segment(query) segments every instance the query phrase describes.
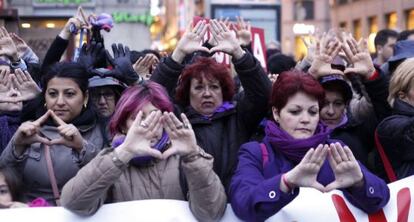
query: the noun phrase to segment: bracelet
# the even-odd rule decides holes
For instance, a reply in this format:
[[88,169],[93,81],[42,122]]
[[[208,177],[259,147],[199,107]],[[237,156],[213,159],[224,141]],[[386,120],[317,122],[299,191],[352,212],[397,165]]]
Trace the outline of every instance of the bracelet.
[[289,190],[292,190],[294,188],[287,180],[285,176],[285,174],[283,174],[281,178],[282,180],[282,181]]

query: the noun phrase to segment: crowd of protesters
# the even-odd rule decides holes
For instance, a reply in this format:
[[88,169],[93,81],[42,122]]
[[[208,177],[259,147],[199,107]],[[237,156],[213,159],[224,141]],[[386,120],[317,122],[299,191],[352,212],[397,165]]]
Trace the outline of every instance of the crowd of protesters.
[[[367,213],[375,213],[387,204],[390,197],[388,183],[414,174],[414,52],[414,31],[380,30],[375,37],[376,56],[370,56],[366,39],[357,40],[344,30],[331,30],[326,33],[316,33],[303,40],[308,52],[299,62],[281,52],[276,43],[267,50],[267,73],[253,55],[251,45],[250,23],[238,18],[234,23],[227,20],[203,20],[190,24],[170,55],[152,50],[134,51],[121,43],[112,45],[112,54],[104,46],[101,30],[109,27],[99,24],[89,27],[80,18],[70,19],[52,43],[44,59],[40,61],[24,40],[4,28],[0,28],[0,208],[25,207],[62,206],[79,215],[93,215],[103,204],[126,201],[149,199],[169,199],[186,200],[194,216],[201,221],[217,221],[223,216],[228,202],[240,219],[248,221],[262,221],[272,216],[298,196],[301,187],[311,187],[323,192],[340,189],[349,202]],[[72,61],[61,61],[71,39],[84,27],[92,33]],[[223,52],[231,56],[231,67],[216,62],[212,55],[217,52]],[[204,42],[207,31],[210,37]]]

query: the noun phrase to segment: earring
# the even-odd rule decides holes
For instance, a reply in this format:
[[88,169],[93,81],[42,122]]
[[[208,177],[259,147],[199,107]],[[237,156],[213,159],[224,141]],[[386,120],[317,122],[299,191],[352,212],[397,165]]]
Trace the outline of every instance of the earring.
[[47,104],[45,102],[44,105],[45,109],[47,106]]
[[86,110],[87,107],[87,103],[84,103],[83,105]]

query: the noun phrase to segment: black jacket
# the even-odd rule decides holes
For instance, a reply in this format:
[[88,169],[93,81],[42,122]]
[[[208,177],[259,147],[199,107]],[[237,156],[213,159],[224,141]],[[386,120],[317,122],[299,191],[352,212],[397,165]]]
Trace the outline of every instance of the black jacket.
[[364,81],[363,83],[369,96],[369,98],[373,106],[374,114],[365,119],[360,121],[354,120],[348,111],[348,122],[344,125],[333,130],[331,134],[331,138],[343,141],[352,151],[356,159],[375,172],[379,171],[376,168],[373,160],[368,158],[371,152],[375,152],[375,147],[374,136],[375,130],[379,122],[390,115],[392,111],[387,101],[388,93],[388,79],[382,74],[378,79],[370,81]]
[[414,174],[414,108],[413,106],[398,99],[396,99],[393,108],[393,115],[385,119],[378,125],[377,130],[379,139],[383,147],[385,152],[389,159],[398,179],[406,177]]
[[[219,176],[227,191],[230,180],[237,165],[237,159],[239,147],[244,143],[248,141],[261,119],[265,116],[270,95],[271,89],[271,83],[261,66],[258,60],[254,58],[252,54],[247,51],[242,58],[233,62],[244,90],[242,96],[238,96],[234,102],[235,108],[216,114],[210,119],[204,118],[191,107],[182,107],[176,105],[178,112],[184,112],[189,119],[191,123],[195,133],[198,145],[214,157],[214,169],[217,175]],[[164,86],[171,95],[175,88],[180,74],[184,66],[175,62],[170,57],[161,62],[150,79]]]

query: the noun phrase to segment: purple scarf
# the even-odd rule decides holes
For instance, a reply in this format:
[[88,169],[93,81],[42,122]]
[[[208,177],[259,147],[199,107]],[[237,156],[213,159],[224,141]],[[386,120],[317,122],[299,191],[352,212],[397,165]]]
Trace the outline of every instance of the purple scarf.
[[207,120],[212,118],[215,114],[224,112],[228,110],[233,109],[235,107],[234,104],[231,103],[227,101],[223,102],[219,107],[218,106],[212,115],[208,116],[203,116],[204,119],[208,119]]
[[295,163],[295,164],[299,163],[306,153],[310,148],[316,148],[320,144],[324,144],[329,137],[331,130],[325,125],[320,122],[317,127],[313,136],[309,138],[305,139],[296,139],[294,138],[282,129],[273,121],[267,121],[267,124],[265,130],[266,137],[267,139],[274,149],[279,151],[291,161]]
[[[129,164],[132,165],[139,167],[140,166],[146,165],[152,161],[153,159],[154,161],[154,157],[150,156],[141,156],[139,157],[135,157],[129,161]],[[165,151],[168,147],[169,143],[169,139],[168,135],[164,130],[161,138],[152,148],[159,150],[161,152]],[[112,148],[116,148],[117,147],[123,143],[125,139],[125,136],[123,136],[116,139],[112,142]]]

